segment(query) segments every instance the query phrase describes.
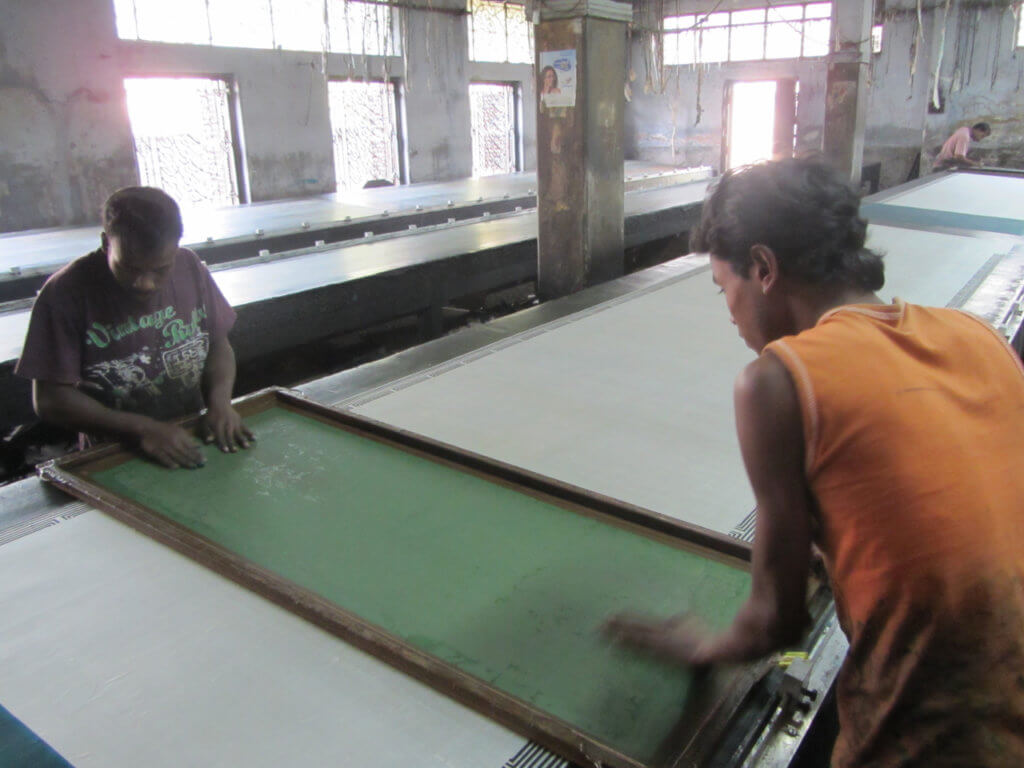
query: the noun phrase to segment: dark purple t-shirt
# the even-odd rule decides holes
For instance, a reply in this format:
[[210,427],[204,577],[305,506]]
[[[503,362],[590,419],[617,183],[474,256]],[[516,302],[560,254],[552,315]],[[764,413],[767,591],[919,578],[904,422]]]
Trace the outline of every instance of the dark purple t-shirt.
[[118,284],[108,266],[106,254],[99,250],[73,261],[48,279],[34,303],[24,349],[14,372],[26,378],[73,385],[110,407],[168,420],[199,411],[203,405],[201,379],[211,340],[228,334],[236,315],[194,252],[180,248],[165,284],[155,295],[141,301]]

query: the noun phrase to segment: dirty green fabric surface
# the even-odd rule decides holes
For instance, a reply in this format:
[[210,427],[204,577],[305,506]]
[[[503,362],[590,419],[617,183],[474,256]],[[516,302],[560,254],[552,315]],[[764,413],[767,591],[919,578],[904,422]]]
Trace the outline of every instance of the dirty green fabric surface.
[[231,456],[207,449],[208,464],[203,469],[169,471],[136,459],[93,476],[100,485],[137,501],[291,581],[301,585],[422,650],[573,725],[642,762],[650,761],[681,715],[692,687],[692,674],[608,645],[597,628],[608,615],[621,610],[666,614],[693,610],[715,628],[727,625],[748,593],[749,573],[737,568],[562,508],[508,488],[283,409],[272,409],[247,420],[259,439],[252,449]]

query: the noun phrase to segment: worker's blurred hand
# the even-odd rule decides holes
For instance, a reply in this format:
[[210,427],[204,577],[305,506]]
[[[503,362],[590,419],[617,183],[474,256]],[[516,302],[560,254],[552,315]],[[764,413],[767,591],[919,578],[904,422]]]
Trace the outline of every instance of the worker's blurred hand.
[[607,620],[602,626],[602,630],[613,642],[645,652],[672,662],[699,665],[707,664],[707,652],[711,647],[712,636],[702,622],[691,614],[681,614],[665,619],[622,613]]
[[254,438],[253,433],[246,427],[237,411],[229,404],[211,404],[200,422],[200,432],[206,444],[215,443],[222,452],[235,452],[240,448],[248,448]]
[[191,434],[177,424],[167,423],[147,418],[138,433],[138,446],[142,453],[168,468],[196,468],[205,465],[205,458],[199,445]]

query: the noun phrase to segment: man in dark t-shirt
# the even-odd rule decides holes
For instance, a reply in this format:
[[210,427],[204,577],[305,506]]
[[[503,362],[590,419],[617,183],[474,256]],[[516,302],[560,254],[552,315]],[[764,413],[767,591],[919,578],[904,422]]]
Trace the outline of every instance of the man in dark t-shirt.
[[200,447],[186,431],[169,421],[208,408],[200,425],[205,439],[227,452],[247,447],[252,436],[230,404],[236,364],[227,336],[236,316],[196,254],[179,246],[183,226],[177,204],[160,189],[132,186],[115,192],[104,204],[101,248],[68,264],[45,283],[35,302],[23,351],[15,373],[33,380],[33,403],[41,419],[82,432],[84,442],[109,436],[128,442],[167,467],[197,467],[204,461]]

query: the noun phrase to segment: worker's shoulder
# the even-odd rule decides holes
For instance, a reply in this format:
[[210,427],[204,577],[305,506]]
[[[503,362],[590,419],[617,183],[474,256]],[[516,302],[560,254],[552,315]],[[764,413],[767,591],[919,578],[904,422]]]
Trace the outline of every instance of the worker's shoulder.
[[40,290],[39,296],[58,297],[62,300],[73,299],[97,285],[104,279],[109,271],[107,264],[106,255],[102,249],[97,249],[68,263],[48,277]]
[[1006,339],[986,320],[980,316],[966,310],[956,308],[906,304],[906,314],[911,324],[918,325],[925,323],[945,326],[955,333],[977,334],[983,337],[993,337],[1002,343]]
[[187,247],[182,246],[178,248],[177,254],[177,258],[189,264],[198,266],[204,264],[196,252]]
[[175,271],[179,274],[184,275],[188,275],[194,278],[198,277],[204,279],[209,276],[209,270],[207,266],[194,251],[186,247],[179,247],[176,257],[175,264]]
[[795,386],[788,368],[773,349],[769,348],[756,359],[745,366],[737,376],[734,385],[736,399],[746,399],[759,402],[763,405],[779,406],[794,403]]

